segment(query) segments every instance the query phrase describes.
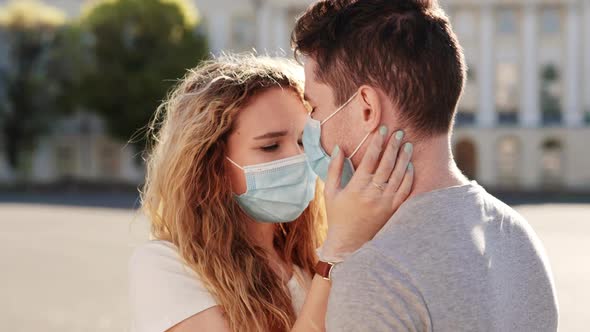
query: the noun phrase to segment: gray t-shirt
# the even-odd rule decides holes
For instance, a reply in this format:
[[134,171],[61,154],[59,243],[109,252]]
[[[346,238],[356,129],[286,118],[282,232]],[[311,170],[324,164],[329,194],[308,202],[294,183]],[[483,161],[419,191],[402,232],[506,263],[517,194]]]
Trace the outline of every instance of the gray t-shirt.
[[500,331],[537,332],[557,330],[558,312],[554,283],[548,260],[540,241],[524,218],[508,206],[492,196],[476,183],[448,188],[415,196],[402,205],[379,233],[373,239],[342,263],[335,266],[327,316],[327,332],[362,331]]

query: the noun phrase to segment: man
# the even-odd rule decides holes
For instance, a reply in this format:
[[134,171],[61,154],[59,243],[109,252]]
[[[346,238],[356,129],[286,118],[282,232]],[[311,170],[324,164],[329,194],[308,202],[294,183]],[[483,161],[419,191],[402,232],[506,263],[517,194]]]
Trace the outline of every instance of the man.
[[[489,194],[475,182],[469,182],[454,163],[450,145],[454,115],[464,84],[466,70],[462,51],[446,15],[434,0],[333,0],[314,3],[297,22],[292,39],[296,53],[305,57],[306,95],[313,110],[312,117],[321,122],[321,144],[328,154],[337,151],[350,158],[353,166],[357,167],[366,150],[365,139],[381,126],[403,130],[404,139],[413,142],[414,186],[410,197],[371,241],[336,265],[331,272],[332,285],[327,314],[327,331],[556,331],[558,316],[554,285],[547,257],[539,240],[525,220],[513,210]],[[321,259],[337,261],[330,253],[339,251],[326,244]]]

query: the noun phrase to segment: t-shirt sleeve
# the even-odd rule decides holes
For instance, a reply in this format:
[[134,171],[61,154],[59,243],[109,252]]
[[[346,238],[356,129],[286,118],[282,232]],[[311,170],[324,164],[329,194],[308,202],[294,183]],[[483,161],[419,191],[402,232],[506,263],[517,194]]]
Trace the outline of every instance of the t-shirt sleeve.
[[430,318],[426,305],[419,291],[408,278],[401,273],[379,253],[368,248],[363,248],[351,256],[344,262],[335,266],[333,273],[333,282],[329,299],[326,321],[327,332],[388,331],[404,332],[409,331],[427,332],[432,330]]
[[183,263],[176,249],[172,244],[161,241],[152,241],[137,248],[129,261],[129,274],[130,300],[132,308],[132,332],[162,332],[200,312],[217,305],[215,300],[203,285],[196,274]]

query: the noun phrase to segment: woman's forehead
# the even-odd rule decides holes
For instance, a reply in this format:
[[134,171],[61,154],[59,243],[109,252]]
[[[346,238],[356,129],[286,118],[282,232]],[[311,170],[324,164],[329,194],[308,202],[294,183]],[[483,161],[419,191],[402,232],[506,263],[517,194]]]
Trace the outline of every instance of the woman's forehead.
[[307,115],[307,111],[300,97],[295,92],[288,89],[283,89],[277,88],[267,90],[254,97],[248,105],[239,111],[234,128],[246,134],[252,135],[256,135],[261,131],[269,132],[294,131],[298,131],[303,128]]

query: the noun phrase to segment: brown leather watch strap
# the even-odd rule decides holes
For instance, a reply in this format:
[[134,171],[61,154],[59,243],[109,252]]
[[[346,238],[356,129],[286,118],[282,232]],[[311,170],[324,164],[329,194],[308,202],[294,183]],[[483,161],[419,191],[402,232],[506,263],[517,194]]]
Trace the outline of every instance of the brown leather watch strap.
[[334,265],[334,263],[328,262],[320,261],[315,265],[315,270],[316,274],[320,275],[323,279],[330,281],[331,279],[331,272]]

